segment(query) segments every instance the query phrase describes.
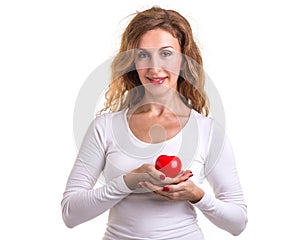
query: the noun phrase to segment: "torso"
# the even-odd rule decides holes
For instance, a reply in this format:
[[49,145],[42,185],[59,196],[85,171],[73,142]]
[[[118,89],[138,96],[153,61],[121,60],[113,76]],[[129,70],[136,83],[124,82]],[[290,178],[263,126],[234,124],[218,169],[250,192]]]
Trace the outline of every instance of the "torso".
[[[183,164],[183,169],[189,169],[193,172],[194,176],[189,179],[199,186],[205,180],[203,159],[205,159],[210,129],[211,121],[195,111],[189,109],[183,115],[167,113],[158,116],[148,111],[135,111],[133,114],[129,109],[125,109],[119,112],[106,114],[102,124],[98,132],[104,134],[106,139],[105,148],[105,166],[103,170],[103,179],[108,183],[123,174],[129,172],[143,164],[154,164],[158,156],[163,154],[173,156],[179,156]],[[108,225],[105,235],[103,239],[107,240],[122,239],[167,239],[186,240],[191,239],[203,239],[202,233],[197,223],[196,212],[190,203],[186,201],[170,201],[150,192],[141,194],[138,190],[136,193],[132,193],[110,209]],[[168,141],[157,144],[152,144],[144,143],[138,140],[150,141],[148,131],[156,124],[160,124],[166,130]]]

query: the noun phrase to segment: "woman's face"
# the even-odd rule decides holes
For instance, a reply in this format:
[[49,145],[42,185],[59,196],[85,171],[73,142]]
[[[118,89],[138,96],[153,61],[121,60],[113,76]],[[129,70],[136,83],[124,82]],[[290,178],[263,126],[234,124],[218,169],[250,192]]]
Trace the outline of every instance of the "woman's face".
[[161,29],[155,29],[147,32],[141,37],[136,54],[135,60],[135,64],[137,72],[142,83],[147,91],[152,93],[156,95],[165,91],[171,88],[177,90],[177,82],[181,64],[182,58],[180,51],[180,46],[178,40],[172,36],[169,32]]

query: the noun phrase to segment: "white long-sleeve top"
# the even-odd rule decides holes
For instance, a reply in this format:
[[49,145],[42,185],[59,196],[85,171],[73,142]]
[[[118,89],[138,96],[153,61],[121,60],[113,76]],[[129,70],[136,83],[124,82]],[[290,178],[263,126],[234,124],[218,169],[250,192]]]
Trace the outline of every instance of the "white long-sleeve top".
[[[235,164],[233,153],[229,142],[221,128],[210,118],[204,116],[192,110],[188,121],[181,131],[173,137],[161,143],[151,144],[142,141],[135,137],[128,125],[126,116],[128,109],[113,113],[105,113],[95,118],[91,124],[82,143],[72,170],[69,176],[61,204],[63,220],[68,227],[72,227],[94,218],[106,211],[110,211],[105,235],[103,239],[107,240],[126,239],[154,239],[199,240],[204,239],[198,223],[195,208],[200,209],[205,216],[213,223],[219,227],[235,235],[241,233],[247,224],[247,211]],[[183,169],[190,169],[194,175],[190,180],[200,187],[205,177],[213,188],[214,196],[206,193],[200,201],[194,204],[187,201],[169,201],[155,194],[129,190],[122,176],[145,163],[155,164],[156,157],[163,155],[177,155],[183,163]],[[103,184],[99,187],[94,187],[99,178]]]

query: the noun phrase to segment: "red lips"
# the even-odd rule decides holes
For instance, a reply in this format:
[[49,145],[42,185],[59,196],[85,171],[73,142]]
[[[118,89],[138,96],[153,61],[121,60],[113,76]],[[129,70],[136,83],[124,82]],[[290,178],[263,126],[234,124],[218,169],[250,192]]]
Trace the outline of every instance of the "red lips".
[[153,78],[148,78],[148,79],[152,84],[156,84],[159,85],[164,83],[164,81],[168,78],[166,77],[157,77]]

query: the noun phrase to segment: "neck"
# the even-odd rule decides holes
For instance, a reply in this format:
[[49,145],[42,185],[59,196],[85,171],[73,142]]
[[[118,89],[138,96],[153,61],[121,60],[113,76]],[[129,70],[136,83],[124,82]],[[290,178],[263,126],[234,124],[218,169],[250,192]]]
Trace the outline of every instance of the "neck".
[[139,111],[148,112],[152,112],[156,115],[160,115],[166,112],[171,112],[177,115],[186,115],[190,110],[183,102],[180,97],[177,91],[170,91],[169,93],[164,95],[165,96],[154,96],[146,93],[140,103],[135,106],[134,108]]

